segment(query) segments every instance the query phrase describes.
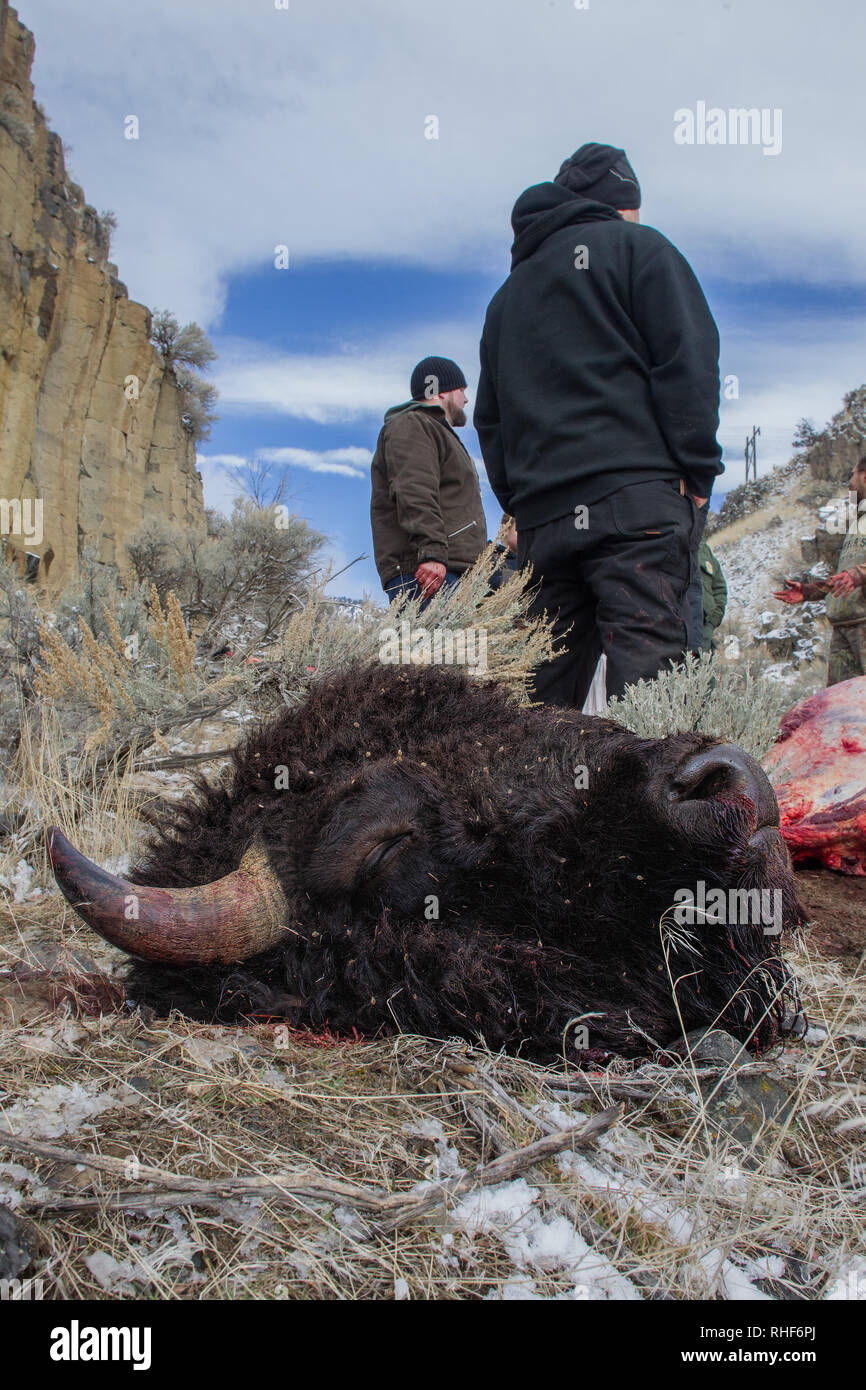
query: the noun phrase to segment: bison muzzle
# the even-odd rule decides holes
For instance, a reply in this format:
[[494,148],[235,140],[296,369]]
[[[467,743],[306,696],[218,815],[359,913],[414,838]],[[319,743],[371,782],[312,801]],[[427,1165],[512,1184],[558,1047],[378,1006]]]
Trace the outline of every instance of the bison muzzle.
[[[343,1034],[402,1031],[477,1039],[545,1061],[569,1053],[640,1055],[665,1046],[692,1029],[717,1025],[759,1050],[803,1025],[793,982],[781,955],[780,932],[804,921],[771,787],[758,765],[740,749],[694,733],[644,740],[612,722],[557,708],[521,709],[493,684],[474,688],[461,673],[439,667],[352,670],[314,685],[305,702],[252,733],[234,752],[230,777],[165,810],[142,861],[125,881],[93,865],[55,829],[48,841],[55,878],[71,904],[103,937],[136,958],[125,980],[130,999],[166,1015],[173,1007],[198,1020],[234,1022],[268,1017]],[[687,924],[673,905],[690,897],[697,903],[773,900],[774,917],[696,908]]]

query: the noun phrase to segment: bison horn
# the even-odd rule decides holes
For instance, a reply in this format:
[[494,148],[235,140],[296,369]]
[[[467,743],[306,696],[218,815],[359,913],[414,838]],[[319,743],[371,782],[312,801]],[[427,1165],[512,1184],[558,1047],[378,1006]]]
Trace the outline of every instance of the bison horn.
[[131,955],[146,960],[172,964],[229,963],[244,960],[271,947],[283,939],[289,907],[262,846],[254,843],[244,854],[237,870],[209,884],[185,888],[166,888],[135,885],[98,867],[77,851],[59,829],[53,826],[47,833],[48,852],[54,876],[65,897],[84,920],[106,940]]

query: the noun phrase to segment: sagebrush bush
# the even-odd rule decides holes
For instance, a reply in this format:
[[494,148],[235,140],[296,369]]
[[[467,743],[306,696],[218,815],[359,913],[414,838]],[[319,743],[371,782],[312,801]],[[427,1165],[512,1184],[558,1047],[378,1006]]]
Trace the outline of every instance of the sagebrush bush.
[[113,750],[151,741],[161,728],[198,717],[200,712],[213,707],[219,693],[225,702],[240,684],[238,673],[225,673],[216,679],[207,664],[196,664],[194,649],[176,596],[170,593],[164,610],[153,588],[145,621],[132,632],[118,620],[117,609],[106,603],[102,617],[104,632],[97,636],[81,617],[76,634],[71,638],[46,623],[40,629],[40,654],[33,664],[33,689],[53,707],[66,733],[66,751],[73,755],[99,752],[110,761]]
[[[414,640],[424,633],[473,631],[475,656],[466,664],[473,679],[501,681],[524,701],[532,668],[551,654],[550,631],[545,621],[527,618],[529,575],[513,577],[495,591],[487,591],[494,564],[491,545],[455,590],[440,593],[422,615],[419,601],[403,601],[384,609],[367,602],[356,618],[346,617],[324,593],[330,577],[324,573],[315,587],[284,590],[276,585],[279,569],[256,564],[255,537],[272,546],[271,529],[259,508],[245,504],[240,513],[252,541],[245,556],[238,552],[236,529],[225,549],[218,542],[209,555],[217,593],[237,593],[237,613],[248,612],[238,575],[250,577],[246,598],[252,612],[264,598],[257,581],[274,582],[271,622],[248,619],[218,663],[190,636],[181,603],[172,591],[162,601],[155,587],[136,582],[125,586],[114,569],[88,563],[82,581],[58,599],[55,612],[30,611],[27,594],[9,583],[18,628],[31,634],[18,664],[26,674],[9,700],[10,734],[5,762],[10,769],[23,724],[32,743],[43,710],[51,709],[55,756],[63,762],[83,760],[105,775],[118,761],[131,767],[154,742],[165,752],[164,732],[217,713],[232,703],[241,716],[265,714],[279,705],[299,703],[312,679],[356,665],[379,663],[389,634],[407,624]],[[300,535],[299,555],[309,554],[312,534],[304,528]],[[423,660],[414,648],[407,660]]]
[[678,731],[695,731],[736,743],[757,759],[762,758],[777,737],[781,715],[794,703],[789,686],[766,679],[753,662],[737,663],[703,652],[697,657],[690,653],[678,668],[662,673],[653,681],[642,680],[626,689],[623,697],[610,699],[607,715],[643,737],[660,738]]
[[262,641],[276,633],[289,613],[300,607],[314,572],[314,561],[326,539],[282,505],[261,506],[249,498],[236,498],[230,518],[210,511],[206,533],[152,519],[144,523],[127,544],[127,553],[137,580],[155,586],[163,602],[173,590],[186,614],[197,623],[202,650],[214,651],[223,645],[233,624],[258,625]]
[[[453,589],[439,591],[422,614],[421,600],[404,598],[384,609],[368,601],[355,619],[340,616],[324,594],[328,576],[289,619],[278,645],[254,678],[260,690],[278,691],[282,700],[290,705],[300,701],[311,679],[352,665],[378,663],[394,644],[393,632],[402,635],[402,623],[406,623],[413,640],[424,633],[472,631],[476,655],[483,649],[483,663],[477,662],[468,669],[474,680],[496,680],[507,686],[518,700],[528,701],[528,684],[533,668],[552,654],[550,626],[542,619],[529,618],[531,571],[515,575],[493,591],[488,588],[491,575],[501,565],[503,556],[495,557],[492,543]],[[411,664],[421,663],[425,658],[416,652],[410,655]]]

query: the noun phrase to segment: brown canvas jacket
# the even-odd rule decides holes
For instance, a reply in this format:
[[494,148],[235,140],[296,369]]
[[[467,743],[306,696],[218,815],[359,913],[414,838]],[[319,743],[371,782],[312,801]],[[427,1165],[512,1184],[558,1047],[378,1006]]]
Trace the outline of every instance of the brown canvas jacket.
[[487,542],[486,525],[476,467],[440,406],[413,401],[388,411],[371,464],[372,495],[371,514],[375,561],[383,587],[399,573],[414,573],[421,561],[433,560],[460,574],[475,562]]

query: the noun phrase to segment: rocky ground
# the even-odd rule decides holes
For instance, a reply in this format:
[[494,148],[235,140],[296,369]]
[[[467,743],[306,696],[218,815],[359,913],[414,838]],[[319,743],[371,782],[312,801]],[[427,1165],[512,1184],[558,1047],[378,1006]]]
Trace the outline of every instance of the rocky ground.
[[748,657],[752,651],[763,660],[770,659],[766,675],[792,686],[792,701],[823,686],[829,631],[823,602],[786,606],[772,596],[785,578],[818,579],[833,573],[843,537],[833,529],[833,514],[846,495],[837,481],[813,480],[805,460],[795,461],[785,469],[777,470],[757,497],[754,484],[737,491],[746,495],[727,501],[707,538],[722,566],[728,587],[728,610],[717,639],[724,652]]

